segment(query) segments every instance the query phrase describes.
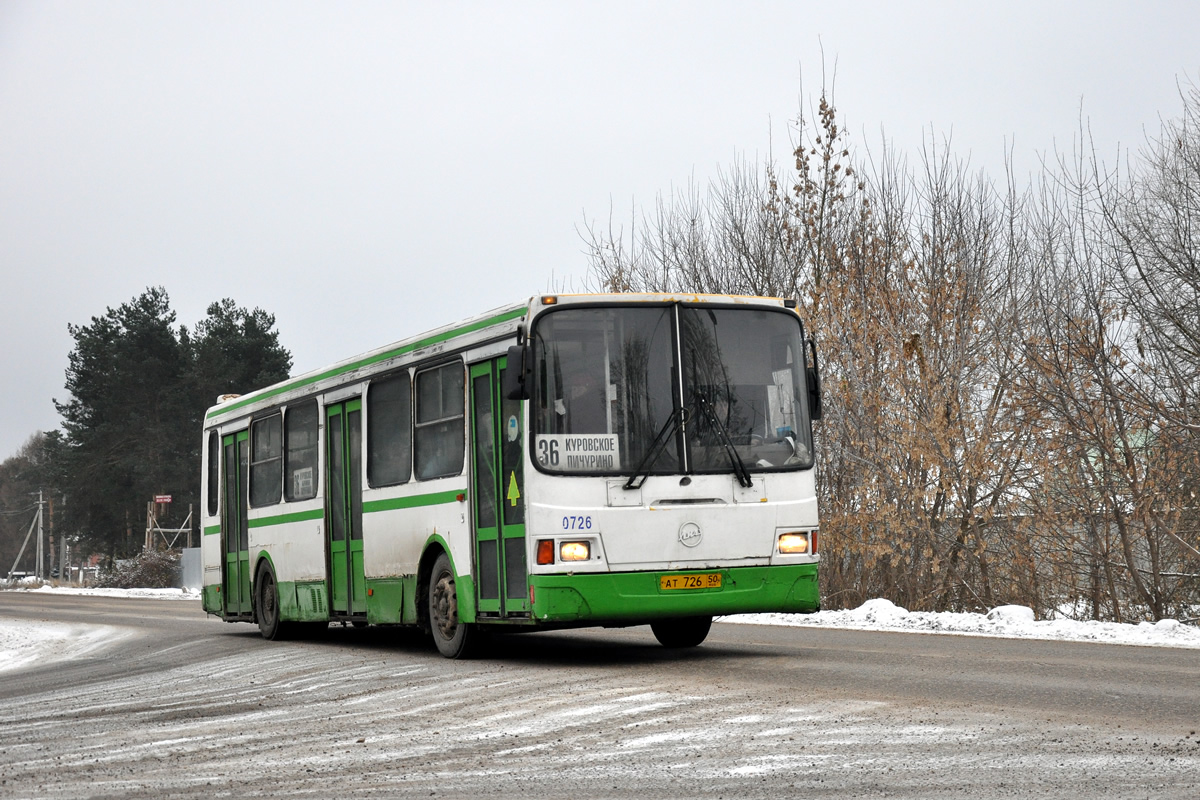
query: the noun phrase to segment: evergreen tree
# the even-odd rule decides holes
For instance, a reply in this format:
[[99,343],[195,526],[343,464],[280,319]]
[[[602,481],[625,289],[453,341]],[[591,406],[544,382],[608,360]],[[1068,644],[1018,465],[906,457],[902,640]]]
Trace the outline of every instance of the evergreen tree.
[[279,345],[273,317],[259,309],[249,312],[227,299],[212,305],[192,336],[185,326],[178,326],[165,289],[151,286],[141,295],[82,326],[68,326],[76,345],[69,357],[66,386],[71,399],[55,404],[64,421],[64,441],[60,451],[61,489],[67,496],[64,527],[82,538],[85,547],[117,556],[131,553],[141,547],[145,505],[155,494],[170,494],[175,498],[171,522],[182,525],[189,504],[197,504],[199,495],[200,426],[204,410],[215,402],[217,394],[232,391],[246,392],[287,377],[291,364],[290,354]]

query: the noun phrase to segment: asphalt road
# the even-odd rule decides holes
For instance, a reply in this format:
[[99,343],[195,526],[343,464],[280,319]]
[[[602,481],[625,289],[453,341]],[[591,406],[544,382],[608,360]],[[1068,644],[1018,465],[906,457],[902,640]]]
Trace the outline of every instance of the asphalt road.
[[0,674],[0,797],[473,797],[491,793],[528,797],[1200,797],[1200,651],[1164,648],[717,624],[705,645],[687,652],[660,648],[646,628],[544,633],[497,638],[481,659],[447,662],[414,633],[385,629],[333,629],[319,641],[267,643],[248,625],[229,625],[207,617],[191,602],[0,592],[0,619],[107,626],[125,635],[110,647]]

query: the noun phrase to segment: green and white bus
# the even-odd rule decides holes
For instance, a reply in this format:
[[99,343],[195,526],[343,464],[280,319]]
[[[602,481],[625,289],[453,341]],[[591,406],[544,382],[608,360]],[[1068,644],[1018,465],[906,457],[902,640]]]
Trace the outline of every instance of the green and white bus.
[[586,294],[540,296],[429,332],[245,395],[224,397],[205,415],[202,477],[204,610],[227,621],[256,622],[265,638],[278,639],[331,623],[422,626],[448,658],[465,655],[484,632],[649,624],[658,640],[668,647],[696,646],[706,638],[713,616],[750,612],[813,612],[819,608],[816,498],[811,424],[822,408],[815,345],[806,337],[793,300],[715,295]]

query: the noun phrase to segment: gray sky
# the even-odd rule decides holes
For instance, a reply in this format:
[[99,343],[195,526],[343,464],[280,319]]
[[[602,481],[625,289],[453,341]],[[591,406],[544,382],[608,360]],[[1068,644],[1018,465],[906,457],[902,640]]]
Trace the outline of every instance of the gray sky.
[[0,460],[13,452],[35,431],[58,427],[51,398],[63,399],[69,322],[83,323],[154,285],[166,286],[181,322],[193,326],[210,302],[225,297],[273,312],[297,373],[547,289],[553,281],[578,287],[586,265],[578,229],[585,220],[629,219],[631,207],[695,179],[702,183],[740,156],[787,160],[788,122],[836,66],[835,101],[856,141],[878,147],[883,134],[913,160],[930,132],[975,166],[999,178],[1007,141],[1021,175],[1037,169],[1039,153],[1070,147],[1083,112],[1103,153],[1138,144],[1179,108],[1177,80],[1200,80],[1200,3],[1189,2],[973,3],[896,2],[566,3],[28,2],[0,0]]

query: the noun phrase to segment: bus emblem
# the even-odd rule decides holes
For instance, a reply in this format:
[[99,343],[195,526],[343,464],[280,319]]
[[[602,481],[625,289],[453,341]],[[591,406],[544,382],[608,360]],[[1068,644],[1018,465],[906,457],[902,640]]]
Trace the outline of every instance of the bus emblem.
[[693,522],[688,522],[681,526],[678,536],[679,542],[687,547],[695,547],[701,542],[703,535],[699,526]]

